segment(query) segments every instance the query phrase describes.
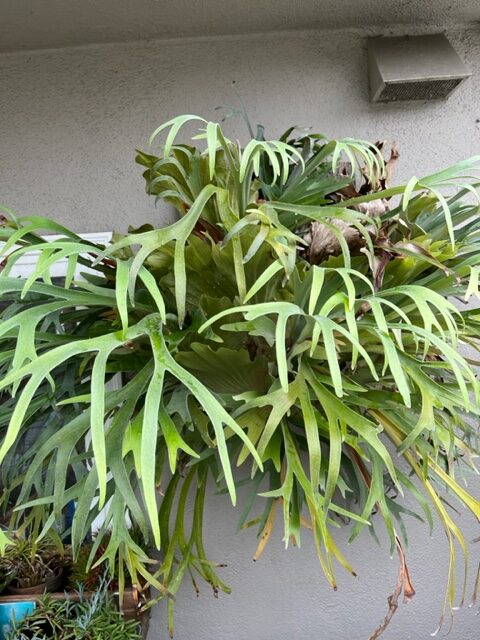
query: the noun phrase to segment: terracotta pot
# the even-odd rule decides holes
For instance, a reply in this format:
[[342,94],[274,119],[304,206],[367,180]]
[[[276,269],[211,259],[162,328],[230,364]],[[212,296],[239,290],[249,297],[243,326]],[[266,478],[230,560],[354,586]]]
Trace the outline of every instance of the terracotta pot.
[[44,594],[47,590],[46,586],[46,582],[40,584],[29,587],[16,587],[10,584],[6,590],[8,594],[21,596],[28,595],[35,595]]
[[123,599],[119,605],[120,610],[125,618],[128,620],[135,620],[139,622],[141,627],[142,640],[146,640],[148,633],[150,618],[150,610],[145,611],[141,611],[141,607],[150,599],[151,595],[150,587],[146,587],[141,593],[136,588],[128,587],[124,590]]
[[121,611],[126,619],[137,619],[141,616],[140,608],[150,597],[150,588],[148,587],[140,593],[136,588],[128,587],[124,590],[123,599],[119,605]]
[[7,588],[7,592],[13,595],[17,595],[21,596],[28,595],[36,595],[43,594],[47,592],[54,592],[60,588],[63,578],[63,569],[57,572],[58,573],[53,574],[43,583],[29,587],[20,588],[10,584]]

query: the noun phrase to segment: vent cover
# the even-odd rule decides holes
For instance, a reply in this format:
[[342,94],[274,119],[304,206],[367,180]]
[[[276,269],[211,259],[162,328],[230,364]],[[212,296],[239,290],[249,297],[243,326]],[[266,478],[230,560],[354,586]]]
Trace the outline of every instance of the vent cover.
[[442,34],[424,36],[380,38],[369,39],[368,44],[370,90],[371,102],[389,103],[403,101],[422,101],[446,99],[459,84],[471,75],[446,37]]

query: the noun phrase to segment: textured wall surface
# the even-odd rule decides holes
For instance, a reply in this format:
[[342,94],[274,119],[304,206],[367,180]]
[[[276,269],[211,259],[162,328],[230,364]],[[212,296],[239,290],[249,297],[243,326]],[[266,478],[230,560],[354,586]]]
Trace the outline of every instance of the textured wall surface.
[[4,0],[0,5],[0,51],[70,46],[81,44],[125,41],[172,37],[221,35],[299,29],[316,29],[358,27],[373,25],[408,24],[434,25],[443,29],[453,24],[470,23],[480,20],[480,6],[477,0],[263,0],[254,3],[235,0],[177,0],[168,2],[162,0],[67,0]]
[[[133,164],[135,147],[145,148],[149,133],[161,122],[178,113],[195,113],[215,119],[214,106],[237,103],[229,84],[235,80],[253,122],[262,122],[272,136],[293,124],[309,126],[330,136],[354,136],[372,139],[394,139],[402,152],[396,179],[425,174],[480,151],[480,42],[477,30],[458,28],[448,34],[474,75],[447,103],[377,107],[368,104],[365,45],[366,31],[313,32],[178,42],[136,43],[0,55],[0,201],[19,214],[50,215],[80,231],[123,229],[129,224],[162,223],[168,216],[144,195],[140,169]],[[377,548],[367,532],[345,551],[360,575],[355,579],[339,570],[339,591],[332,593],[322,577],[308,533],[301,549],[283,550],[279,531],[259,563],[251,561],[256,544],[254,531],[235,534],[237,516],[224,497],[212,497],[209,501],[206,528],[209,555],[229,565],[222,573],[234,594],[214,599],[204,586],[198,599],[187,583],[178,596],[176,636],[179,640],[344,640],[366,640],[386,611],[386,599],[396,580],[397,560],[390,560],[386,543]],[[428,639],[436,627],[441,607],[446,573],[447,541],[439,527],[430,539],[427,528],[413,520],[410,529],[409,561],[418,595],[399,610],[384,640]],[[479,640],[480,624],[475,607],[460,610],[450,640]],[[164,608],[160,604],[154,612],[150,639],[166,638]],[[463,511],[460,516],[469,542],[478,535],[478,528]],[[236,120],[226,124],[230,134],[244,137],[244,125]],[[472,545],[471,588],[479,556],[478,545]],[[480,493],[478,479],[471,479],[471,489]]]
[[[134,148],[146,148],[148,136],[159,123],[178,113],[194,113],[215,119],[215,106],[238,104],[230,84],[233,79],[246,104],[252,121],[266,124],[267,134],[276,135],[292,124],[311,127],[332,137],[348,135],[373,139],[395,138],[402,154],[397,177],[427,173],[478,151],[480,109],[479,98],[480,34],[472,30],[451,33],[452,41],[475,75],[445,103],[382,107],[369,105],[366,75],[365,33],[356,31],[287,34],[176,43],[123,44],[5,55],[0,56],[0,201],[20,214],[51,214],[82,231],[94,231],[102,227],[123,230],[129,223],[160,222],[160,215],[144,194],[139,168],[134,165]],[[232,121],[227,126],[230,134],[244,136],[244,122]]]

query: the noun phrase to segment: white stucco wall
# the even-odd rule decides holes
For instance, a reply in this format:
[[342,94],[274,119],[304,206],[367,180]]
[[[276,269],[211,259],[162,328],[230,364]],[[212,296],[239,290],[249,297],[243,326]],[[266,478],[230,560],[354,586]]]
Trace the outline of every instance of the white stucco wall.
[[[214,119],[214,106],[237,103],[229,84],[234,79],[254,122],[264,123],[272,136],[293,124],[309,126],[328,135],[396,140],[402,155],[396,178],[425,174],[480,151],[480,38],[477,30],[461,27],[448,33],[474,75],[447,103],[381,107],[368,105],[366,76],[365,31],[312,32],[246,37],[122,44],[0,55],[0,202],[20,214],[50,215],[80,231],[124,230],[128,224],[161,223],[166,218],[145,195],[139,168],[134,165],[134,147],[146,148],[146,139],[155,126],[177,113],[195,113]],[[198,600],[187,582],[178,597],[176,635],[179,640],[366,640],[386,611],[386,599],[396,580],[397,562],[389,559],[387,546],[377,547],[367,533],[346,550],[359,574],[356,580],[338,570],[339,590],[332,593],[323,579],[307,534],[303,548],[284,551],[279,530],[259,563],[250,561],[257,542],[252,531],[234,535],[238,514],[232,511],[226,498],[213,496],[209,499],[206,537],[210,556],[229,565],[222,574],[234,593],[215,600],[204,585]],[[384,640],[426,639],[435,628],[441,608],[446,571],[447,542],[439,527],[430,539],[427,528],[413,521],[408,556],[417,595],[409,605],[400,608]],[[479,640],[480,622],[474,607],[457,612],[457,622],[450,636],[451,640]],[[163,606],[154,610],[150,639],[166,638]],[[463,511],[460,517],[469,541],[479,534],[478,527]],[[232,135],[244,136],[244,124],[236,120],[226,125]],[[472,585],[480,548],[472,544]],[[478,479],[470,487],[480,493]]]

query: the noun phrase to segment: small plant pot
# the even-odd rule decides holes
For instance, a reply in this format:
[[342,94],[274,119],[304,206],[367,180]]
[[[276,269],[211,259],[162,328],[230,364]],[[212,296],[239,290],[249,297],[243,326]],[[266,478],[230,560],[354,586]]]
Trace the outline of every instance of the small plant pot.
[[144,640],[147,638],[150,619],[150,610],[144,611],[141,610],[142,605],[150,599],[151,593],[149,586],[141,592],[133,587],[127,587],[124,592],[122,601],[120,602],[118,593],[115,594],[118,599],[118,606],[125,619],[130,620],[135,620],[140,623],[142,638]]
[[16,587],[10,583],[7,588],[7,593],[20,596],[36,595],[43,594],[47,592],[55,592],[60,588],[63,578],[63,570],[51,575],[45,582],[29,587]]
[[0,639],[3,640],[5,632],[11,630],[11,626],[13,619],[17,622],[23,619],[27,615],[31,614],[35,609],[35,602],[25,602],[12,602],[4,603],[0,602]]
[[7,587],[6,592],[11,595],[25,596],[32,595],[39,595],[44,594],[47,590],[46,582],[37,585],[26,587],[17,587],[10,585]]
[[150,589],[148,588],[141,592],[139,592],[136,588],[128,587],[124,590],[122,602],[119,601],[119,607],[121,611],[126,619],[138,619],[142,616],[141,607],[144,602],[150,598]]

